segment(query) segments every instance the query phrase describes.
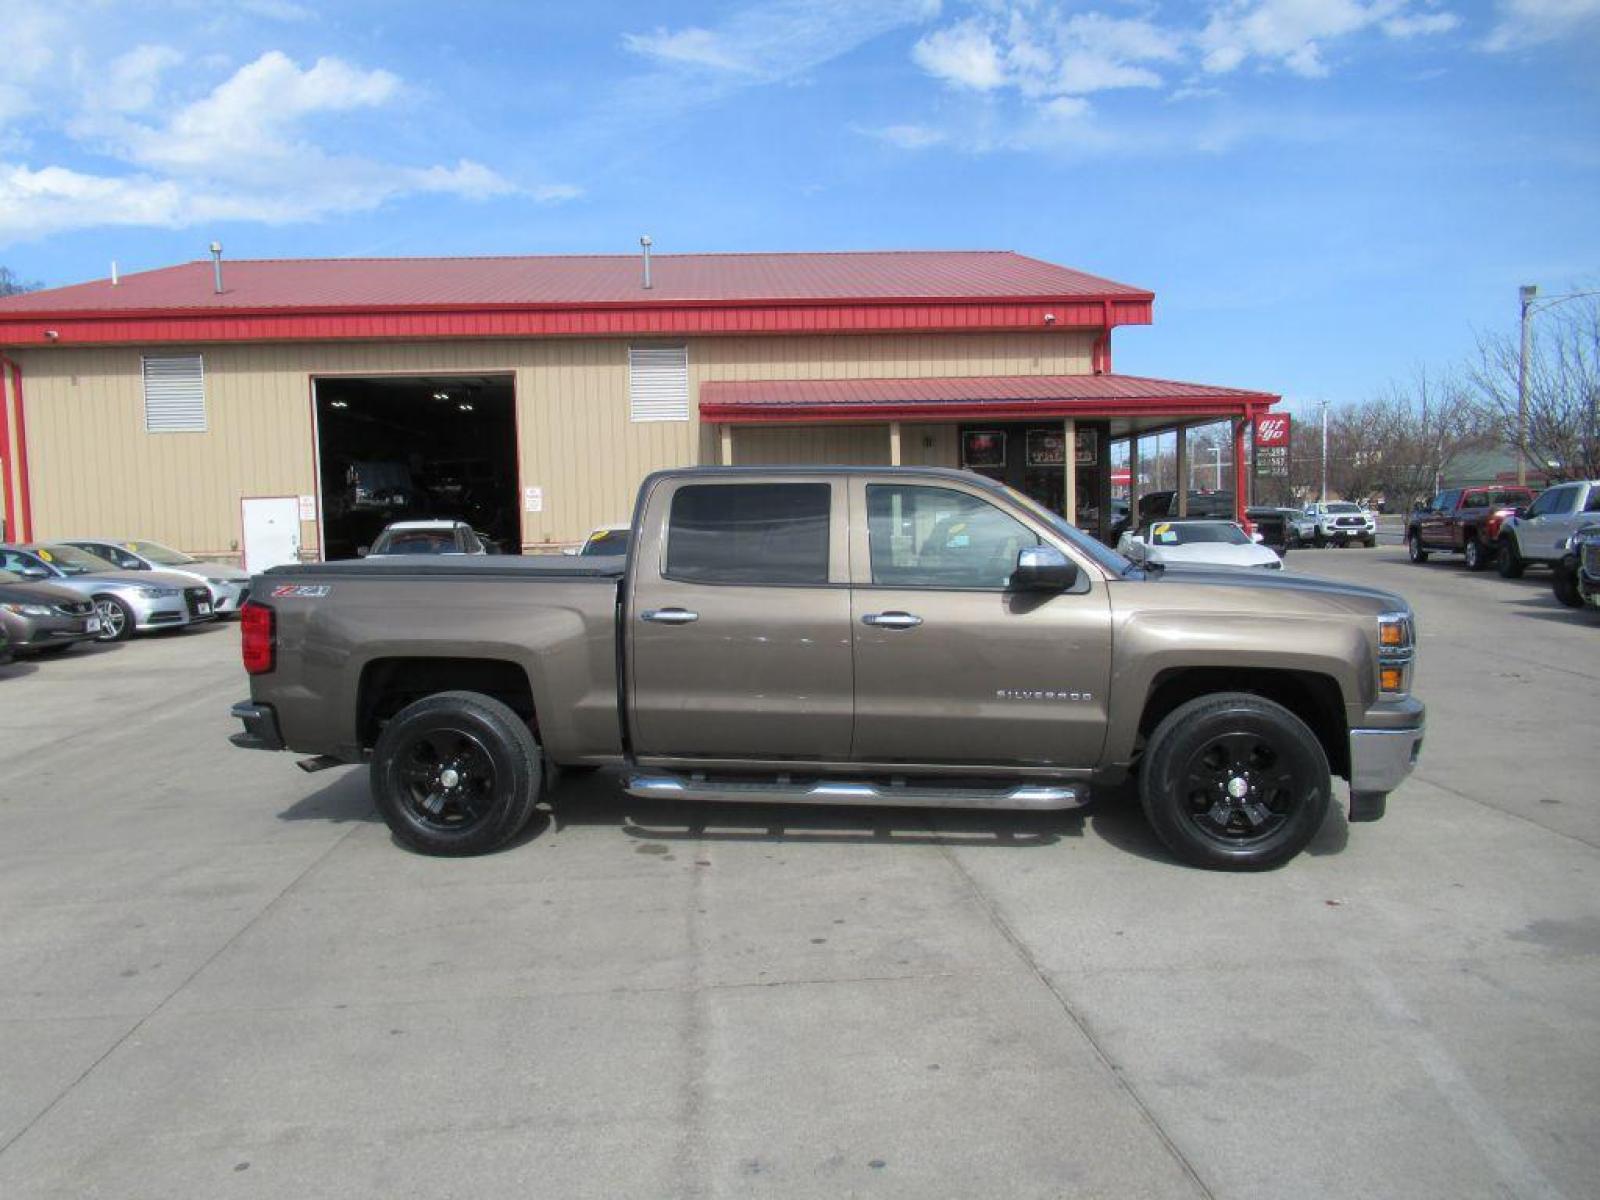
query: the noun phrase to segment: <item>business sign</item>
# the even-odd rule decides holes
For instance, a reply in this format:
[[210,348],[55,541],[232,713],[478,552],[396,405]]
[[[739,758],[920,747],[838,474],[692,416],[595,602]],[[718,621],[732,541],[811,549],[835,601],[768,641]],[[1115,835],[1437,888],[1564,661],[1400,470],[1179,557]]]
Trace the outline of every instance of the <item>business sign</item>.
[[1289,415],[1269,413],[1258,415],[1255,420],[1255,444],[1258,449],[1267,448],[1288,447],[1290,443],[1290,429],[1291,421]]
[[1026,449],[1027,465],[1031,467],[1052,466],[1063,466],[1065,462],[1065,431],[1032,430],[1027,433]]
[[1290,472],[1291,419],[1287,414],[1259,414],[1255,419],[1254,432],[1254,469],[1257,477],[1287,478]]
[[989,469],[1004,468],[1006,464],[1006,434],[1002,431],[969,431],[962,434],[962,466],[969,468],[984,468]]

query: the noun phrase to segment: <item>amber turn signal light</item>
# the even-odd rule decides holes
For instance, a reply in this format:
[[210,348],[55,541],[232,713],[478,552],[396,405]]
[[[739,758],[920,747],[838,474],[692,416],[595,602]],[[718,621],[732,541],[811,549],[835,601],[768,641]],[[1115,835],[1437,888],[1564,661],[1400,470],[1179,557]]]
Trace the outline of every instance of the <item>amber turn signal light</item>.
[[1380,668],[1380,687],[1383,692],[1399,692],[1404,690],[1404,669],[1396,666],[1385,666]]
[[1399,648],[1405,645],[1405,633],[1404,626],[1398,622],[1379,624],[1379,641],[1381,646]]

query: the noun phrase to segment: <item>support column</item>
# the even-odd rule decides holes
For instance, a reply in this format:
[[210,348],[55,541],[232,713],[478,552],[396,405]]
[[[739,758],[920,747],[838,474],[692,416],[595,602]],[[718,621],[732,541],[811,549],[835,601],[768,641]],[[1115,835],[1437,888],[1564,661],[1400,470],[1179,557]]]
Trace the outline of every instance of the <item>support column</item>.
[[1128,498],[1130,517],[1130,530],[1137,527],[1139,491],[1140,457],[1140,438],[1137,432],[1130,434],[1129,445],[1129,493]]
[[1076,450],[1075,421],[1069,418],[1064,421],[1064,486],[1063,517],[1070,524],[1076,524]]
[[1234,420],[1233,425],[1233,457],[1235,492],[1236,519],[1242,523],[1245,519],[1245,510],[1250,504],[1250,481],[1245,472],[1245,442],[1247,422],[1243,420]]
[[731,424],[723,424],[720,428],[720,459],[721,465],[728,466],[733,465],[733,428]]
[[1188,516],[1188,461],[1187,426],[1180,424],[1176,429],[1175,466],[1175,490],[1177,501],[1177,514],[1180,518]]
[[902,466],[902,445],[901,426],[899,422],[891,422],[889,428],[890,466]]

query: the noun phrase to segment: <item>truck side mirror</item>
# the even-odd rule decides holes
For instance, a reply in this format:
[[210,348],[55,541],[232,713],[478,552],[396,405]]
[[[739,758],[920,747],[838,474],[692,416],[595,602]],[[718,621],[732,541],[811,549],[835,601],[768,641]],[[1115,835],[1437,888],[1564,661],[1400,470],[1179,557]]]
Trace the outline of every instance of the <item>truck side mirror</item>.
[[1020,591],[1067,591],[1077,582],[1079,571],[1077,564],[1052,545],[1036,545],[1020,550],[1016,569],[1011,580],[1011,588]]

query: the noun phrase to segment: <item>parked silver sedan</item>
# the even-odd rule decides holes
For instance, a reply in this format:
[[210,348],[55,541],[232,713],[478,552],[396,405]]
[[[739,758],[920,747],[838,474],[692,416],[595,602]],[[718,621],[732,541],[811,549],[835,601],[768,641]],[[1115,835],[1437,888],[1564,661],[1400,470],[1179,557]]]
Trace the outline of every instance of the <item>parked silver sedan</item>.
[[[0,640],[17,656],[60,652],[81,641],[93,639],[99,632],[99,618],[93,601],[70,589],[49,582],[27,580],[9,571],[0,570]],[[0,661],[4,661],[5,653],[0,649]]]
[[212,612],[219,617],[236,615],[249,594],[250,574],[239,567],[197,559],[161,544],[146,540],[116,540],[74,537],[61,540],[110,562],[120,569],[130,571],[160,571],[189,578],[207,585],[212,593]]
[[100,620],[99,641],[122,641],[139,632],[178,627],[214,619],[209,588],[184,577],[158,572],[119,571],[112,563],[65,543],[31,543],[24,545],[0,545],[0,568],[30,580],[46,581],[66,587],[92,600]]

